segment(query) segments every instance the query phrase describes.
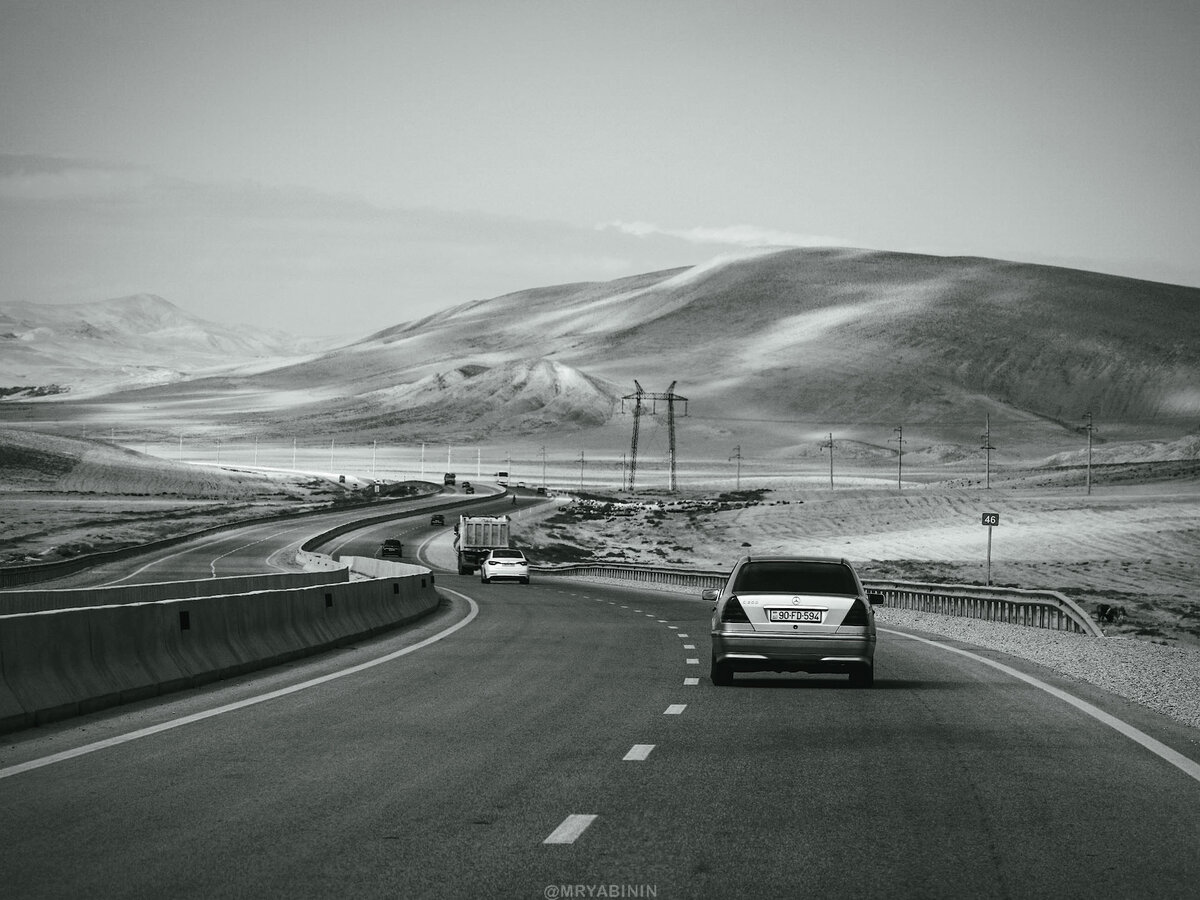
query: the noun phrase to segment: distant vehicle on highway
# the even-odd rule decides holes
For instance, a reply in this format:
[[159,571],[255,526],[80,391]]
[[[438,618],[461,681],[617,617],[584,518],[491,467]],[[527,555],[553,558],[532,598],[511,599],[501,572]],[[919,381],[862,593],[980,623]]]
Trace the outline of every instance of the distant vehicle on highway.
[[445,526],[445,519],[443,514],[432,514],[430,520],[430,526]]
[[460,487],[464,488],[472,486],[470,481],[468,480],[463,480],[460,485]]
[[402,557],[402,553],[403,549],[401,540],[397,539],[386,539],[383,543],[380,549],[380,556],[391,556]]
[[443,481],[444,485],[454,485],[456,482],[456,474],[451,472],[446,472],[443,477]]
[[852,686],[869,687],[874,683],[873,662],[876,640],[873,606],[883,602],[883,595],[866,593],[854,568],[844,559],[817,557],[746,557],[737,561],[723,589],[704,590],[702,598],[715,603],[711,623],[712,651],[710,676],[714,685],[730,685],[735,672],[768,671],[848,674]]
[[529,584],[529,573],[528,562],[522,551],[515,549],[492,549],[480,564],[480,579],[482,583],[490,583],[491,581],[504,579],[517,581],[524,584]]
[[473,486],[468,483],[463,487],[463,492],[467,494],[474,494],[475,490]]

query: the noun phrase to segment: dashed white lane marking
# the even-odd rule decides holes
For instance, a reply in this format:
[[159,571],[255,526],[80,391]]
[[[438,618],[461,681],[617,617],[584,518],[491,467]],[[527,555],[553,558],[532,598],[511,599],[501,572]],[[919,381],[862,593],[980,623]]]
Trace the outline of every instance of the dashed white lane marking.
[[649,755],[656,745],[650,744],[635,744],[622,759],[626,761],[643,761],[647,759]]
[[685,686],[695,686],[699,684],[699,678],[693,677],[685,678],[683,682]]
[[395,652],[306,681],[201,712],[171,720],[159,724],[9,767],[0,769],[0,779],[2,779],[149,736],[288,695],[375,667],[421,649],[451,635],[472,622],[479,612],[479,607],[471,598],[452,590],[441,588],[466,601],[470,608],[469,614],[459,622],[423,640]]
[[664,624],[666,624],[667,620],[657,619],[657,622]]
[[682,649],[689,649],[693,650],[697,647],[693,644],[684,644]]
[[1176,767],[1195,780],[1200,781],[1200,764],[1181,754],[1136,728],[1075,696],[1001,663],[952,646],[890,629],[881,628],[880,631],[917,641],[964,656],[985,664],[1038,688],[1067,703],[1115,730]]
[[542,842],[546,844],[572,844],[587,829],[598,816],[592,814],[571,814]]
[[680,632],[676,635],[681,638],[687,638],[690,636],[689,635],[685,633]]
[[678,626],[673,625],[669,625],[668,628],[674,630],[678,628]]
[[686,664],[698,665],[700,661],[698,658],[686,658]]
[[673,704],[668,706],[663,715],[680,715],[686,708],[686,704]]

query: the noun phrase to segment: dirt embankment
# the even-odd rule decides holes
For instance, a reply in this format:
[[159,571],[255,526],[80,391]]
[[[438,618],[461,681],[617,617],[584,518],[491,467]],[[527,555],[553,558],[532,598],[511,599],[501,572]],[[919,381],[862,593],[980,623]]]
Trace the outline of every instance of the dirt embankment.
[[12,429],[0,429],[0,491],[3,495],[4,514],[0,521],[0,566],[52,560],[132,545],[250,518],[323,506],[353,493],[346,486],[306,474],[257,472],[187,464],[148,456],[105,442],[67,438]]

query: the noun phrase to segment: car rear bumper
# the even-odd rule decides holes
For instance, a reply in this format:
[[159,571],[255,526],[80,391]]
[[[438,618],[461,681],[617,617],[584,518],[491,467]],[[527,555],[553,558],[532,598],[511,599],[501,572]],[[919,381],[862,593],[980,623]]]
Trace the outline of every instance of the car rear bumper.
[[831,672],[849,672],[873,663],[876,640],[874,635],[848,634],[789,636],[747,633],[711,632],[713,663],[727,664],[737,670]]

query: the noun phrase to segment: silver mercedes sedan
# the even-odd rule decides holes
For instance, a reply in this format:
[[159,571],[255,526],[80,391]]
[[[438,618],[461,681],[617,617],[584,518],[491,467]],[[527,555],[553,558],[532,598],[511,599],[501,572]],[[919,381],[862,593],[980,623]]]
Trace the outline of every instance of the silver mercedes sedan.
[[715,603],[711,624],[712,656],[710,677],[714,685],[730,685],[735,672],[770,671],[848,674],[852,686],[867,687],[873,685],[876,636],[873,606],[883,602],[883,595],[866,593],[854,568],[844,559],[817,557],[744,557],[737,562],[723,588],[703,591],[702,598]]

